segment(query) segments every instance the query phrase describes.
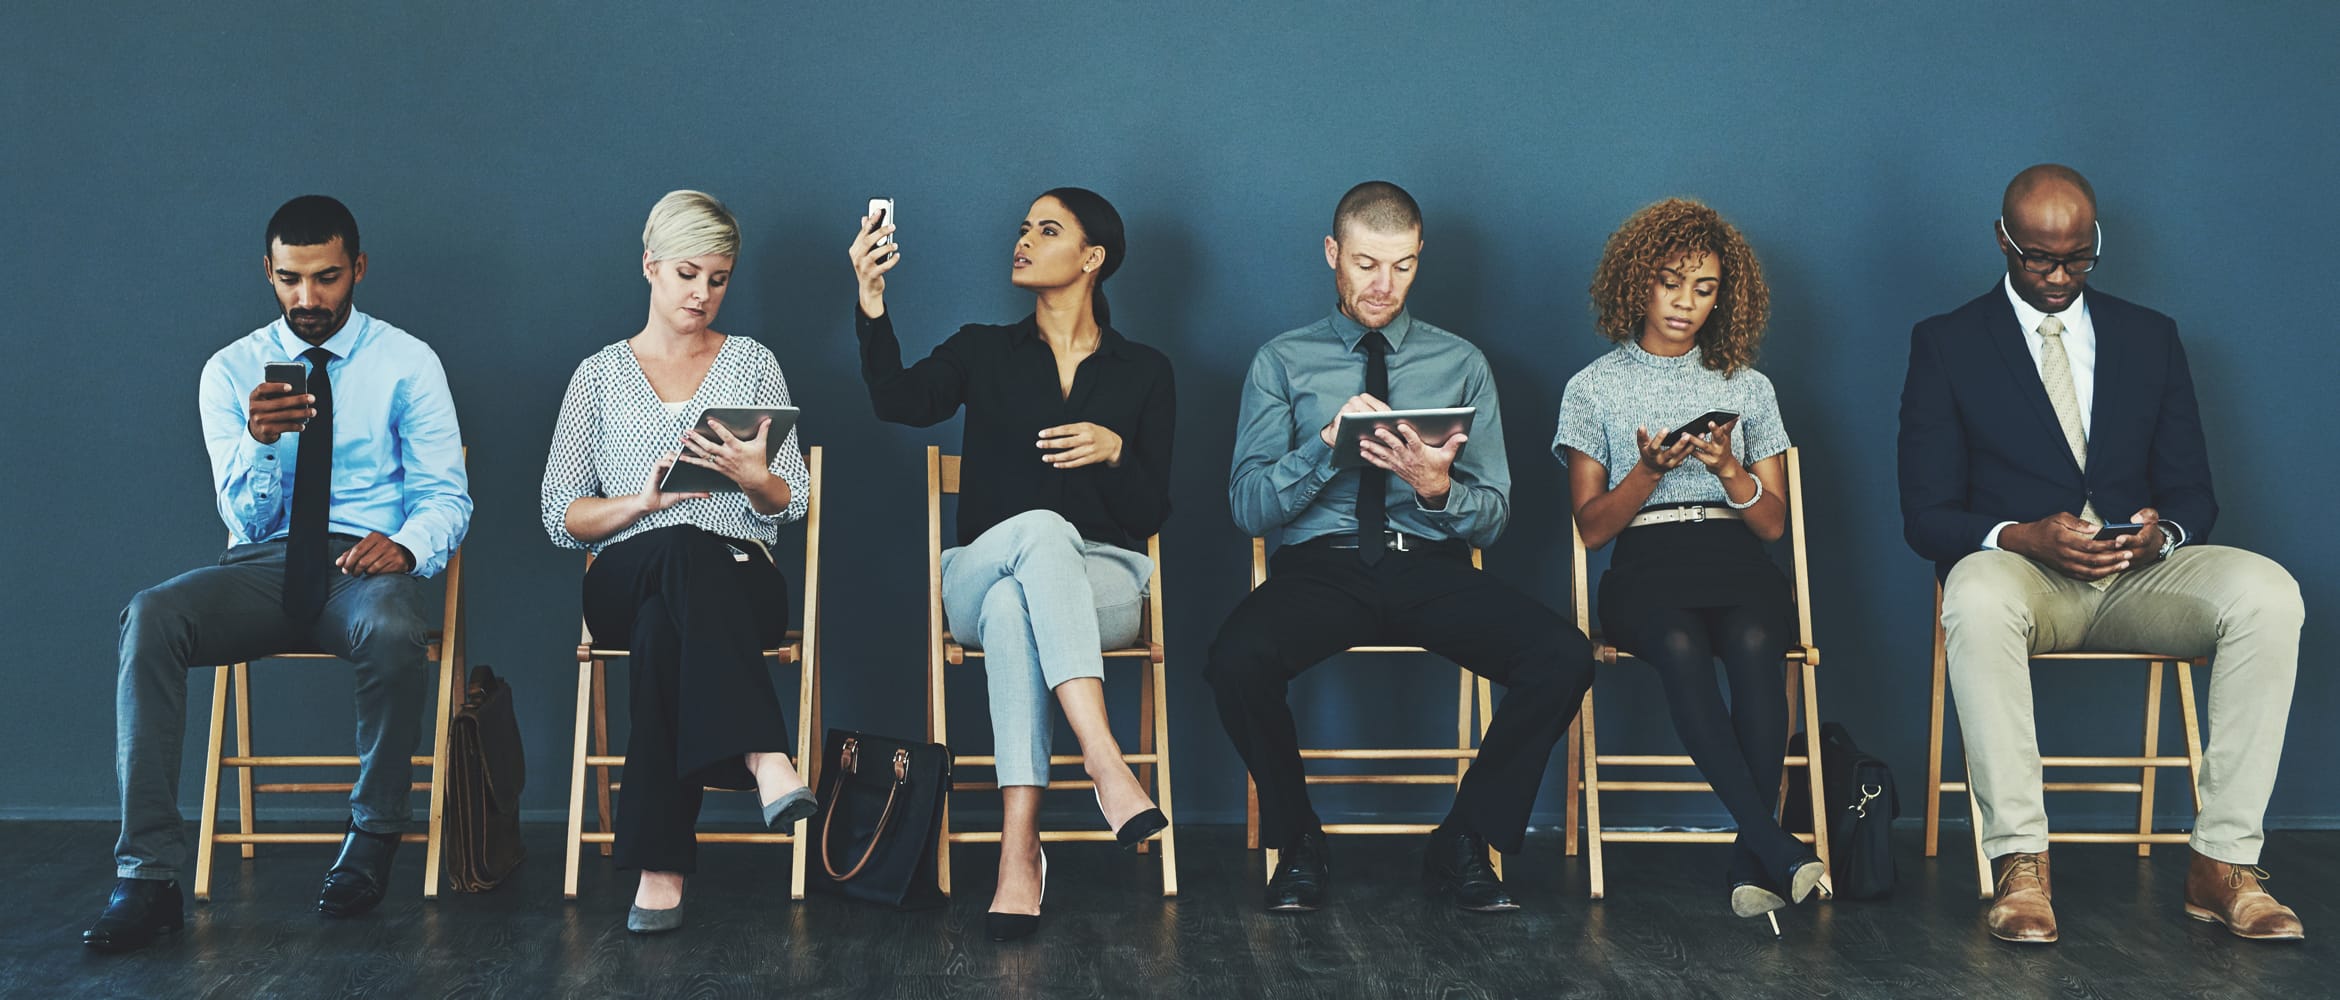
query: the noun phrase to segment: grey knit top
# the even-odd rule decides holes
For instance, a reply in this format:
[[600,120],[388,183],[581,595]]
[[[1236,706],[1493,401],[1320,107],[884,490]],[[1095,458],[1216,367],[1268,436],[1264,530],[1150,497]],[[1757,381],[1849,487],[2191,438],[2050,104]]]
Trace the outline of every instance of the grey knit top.
[[[1601,463],[1608,473],[1608,488],[1616,488],[1638,460],[1637,426],[1659,436],[1713,409],[1742,414],[1732,433],[1735,449],[1746,466],[1786,451],[1790,445],[1769,379],[1751,368],[1729,376],[1702,366],[1698,349],[1676,358],[1654,356],[1630,341],[1592,362],[1570,379],[1564,392],[1552,452],[1565,464],[1570,447]],[[1694,457],[1664,475],[1646,505],[1728,501],[1720,482]]]

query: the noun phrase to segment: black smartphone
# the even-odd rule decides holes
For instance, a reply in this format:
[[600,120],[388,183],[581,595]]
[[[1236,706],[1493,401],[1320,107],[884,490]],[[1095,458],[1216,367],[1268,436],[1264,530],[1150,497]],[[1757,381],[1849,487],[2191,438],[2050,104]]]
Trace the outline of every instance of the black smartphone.
[[1692,434],[1703,435],[1709,433],[1709,423],[1721,427],[1739,418],[1740,414],[1731,411],[1715,410],[1706,413],[1667,434],[1660,442],[1660,448],[1672,448],[1683,436]]
[[306,393],[305,385],[308,368],[306,364],[297,362],[267,363],[264,369],[264,382],[288,384],[291,388],[287,395],[301,395]]
[[2113,540],[2122,536],[2138,533],[2144,528],[2144,524],[2136,523],[2102,524],[2094,536],[2095,540],[2104,541]]

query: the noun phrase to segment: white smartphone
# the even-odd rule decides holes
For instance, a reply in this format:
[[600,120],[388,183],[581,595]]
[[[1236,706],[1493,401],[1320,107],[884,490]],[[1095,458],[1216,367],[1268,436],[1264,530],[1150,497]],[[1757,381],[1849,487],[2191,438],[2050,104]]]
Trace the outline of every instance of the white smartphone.
[[[895,202],[890,198],[870,198],[865,215],[873,215],[877,217],[873,224],[873,230],[894,224]],[[879,238],[875,245],[886,245],[892,243],[892,236],[888,234]]]

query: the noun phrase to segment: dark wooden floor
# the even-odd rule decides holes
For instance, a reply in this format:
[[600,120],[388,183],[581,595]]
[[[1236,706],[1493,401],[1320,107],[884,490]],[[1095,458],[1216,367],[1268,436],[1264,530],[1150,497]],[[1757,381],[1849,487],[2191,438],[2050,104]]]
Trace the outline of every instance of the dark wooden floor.
[[1421,899],[1414,886],[1418,844],[1411,838],[1336,838],[1334,905],[1312,916],[1268,916],[1257,909],[1256,861],[1231,828],[1182,828],[1182,897],[1159,898],[1155,862],[1097,845],[1062,845],[1052,852],[1048,915],[1038,938],[1002,946],[981,937],[992,852],[962,849],[963,892],[948,909],[902,915],[824,898],[788,902],[784,848],[708,846],[689,896],[689,926],[674,935],[638,939],[622,929],[633,882],[590,854],[580,900],[561,901],[558,828],[530,827],[531,858],[515,881],[492,894],[419,899],[420,851],[410,846],[398,859],[399,891],[378,913],[353,921],[321,920],[309,908],[330,850],[297,846],[224,867],[214,902],[193,906],[187,933],[142,954],[87,955],[77,939],[109,887],[110,823],[0,823],[0,993],[13,997],[615,996],[962,997],[1661,997],[2303,997],[2340,995],[2340,833],[2277,833],[2267,855],[2274,891],[2301,912],[2312,939],[2291,945],[2244,942],[2182,916],[2183,848],[2160,848],[2148,862],[2119,847],[2065,846],[2055,852],[2061,944],[2019,949],[1984,937],[1966,853],[1925,862],[1912,839],[1902,843],[1903,892],[1889,902],[1813,904],[1789,912],[1784,942],[1726,910],[1718,847],[1640,846],[1611,849],[1608,900],[1586,900],[1583,860],[1562,857],[1557,836],[1539,835],[1508,871],[1528,910],[1508,917],[1466,915]]

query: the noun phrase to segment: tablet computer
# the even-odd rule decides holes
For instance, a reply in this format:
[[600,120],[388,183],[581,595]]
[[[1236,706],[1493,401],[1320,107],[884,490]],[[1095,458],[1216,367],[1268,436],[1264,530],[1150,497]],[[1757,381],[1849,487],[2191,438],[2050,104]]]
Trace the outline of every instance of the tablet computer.
[[1394,425],[1401,420],[1411,424],[1417,434],[1430,446],[1440,447],[1455,433],[1468,433],[1475,416],[1475,407],[1404,410],[1341,414],[1336,428],[1333,449],[1333,463],[1336,468],[1353,468],[1367,465],[1359,448],[1363,436],[1376,427],[1389,426],[1395,434]]
[[[717,406],[703,410],[696,428],[703,435],[713,435],[711,422],[720,421],[733,435],[742,437],[753,434],[760,418],[771,417],[771,424],[764,434],[765,462],[769,464],[796,423],[801,410],[788,406]],[[659,492],[741,493],[739,485],[715,470],[677,460],[659,484]]]

